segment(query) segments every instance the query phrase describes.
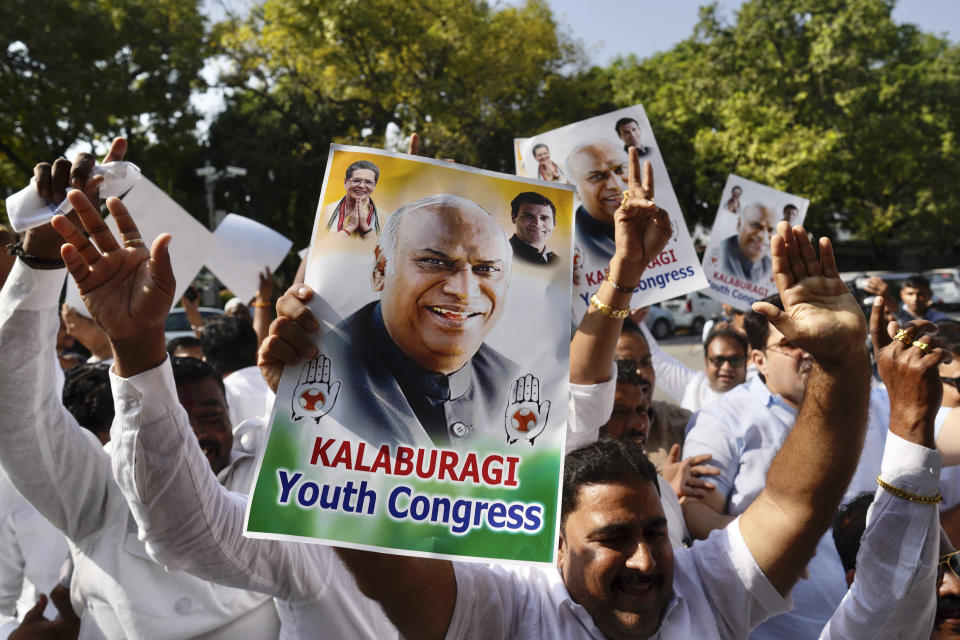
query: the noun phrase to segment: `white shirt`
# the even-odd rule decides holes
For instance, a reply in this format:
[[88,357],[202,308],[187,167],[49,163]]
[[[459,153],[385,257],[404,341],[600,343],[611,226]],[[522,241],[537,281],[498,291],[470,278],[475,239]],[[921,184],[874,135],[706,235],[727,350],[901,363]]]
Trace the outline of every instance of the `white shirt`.
[[226,376],[223,380],[231,424],[235,430],[245,421],[252,418],[260,418],[264,416],[267,405],[267,398],[271,393],[257,366],[251,366],[233,372]]
[[[919,503],[896,497],[879,487],[868,515],[858,555],[854,582],[820,636],[821,640],[839,640],[869,638],[873,640],[927,640],[930,636],[936,608],[935,594],[940,535],[937,505]],[[924,496],[935,496],[940,470],[939,452],[906,441],[889,432],[886,442],[880,474],[888,484]]]
[[[721,474],[710,478],[719,493],[727,497],[726,514],[737,515],[742,514],[764,488],[767,470],[794,423],[798,412],[777,395],[772,394],[758,377],[723,394],[720,399],[695,414],[689,423],[682,458],[706,453],[712,455],[709,464],[719,469]],[[811,578],[799,581],[792,591],[796,608],[788,614],[773,619],[758,628],[750,637],[756,640],[810,639],[817,636],[842,599],[846,589],[843,569],[829,530],[821,539],[814,557],[808,566]],[[872,390],[867,432],[861,460],[845,495],[844,502],[864,491],[874,489],[889,421],[889,408],[884,390]]]
[[[222,639],[240,637],[275,638],[278,634],[278,619],[272,601],[262,595],[218,586],[183,573],[168,572],[147,556],[143,543],[138,539],[136,525],[110,470],[110,457],[93,434],[79,426],[56,394],[53,352],[59,320],[57,305],[65,270],[32,270],[17,260],[0,296],[0,416],[0,463],[21,494],[68,539],[75,567],[71,584],[71,603],[82,619],[80,638],[146,638],[159,640],[198,637]],[[234,459],[221,475],[234,489],[246,488],[255,461],[250,455]],[[191,431],[188,440],[197,443]]]
[[666,392],[678,402],[680,407],[695,412],[717,399],[723,394],[711,388],[705,372],[693,370],[663,351],[644,323],[640,323],[641,328],[647,340],[656,377],[656,386]]
[[[35,604],[39,593],[48,593],[59,581],[60,568],[69,555],[67,542],[63,535],[49,524],[12,486],[4,473],[0,469],[0,639],[5,639],[18,625],[18,619]],[[43,615],[51,619],[57,615],[57,609],[49,601]]]
[[[724,529],[713,532],[707,540],[690,548],[675,551],[673,595],[658,631],[653,637],[668,640],[704,640],[746,637],[748,631],[762,621],[791,607],[789,598],[783,598],[769,582],[746,547],[737,520]],[[605,638],[585,609],[571,600],[557,568],[489,566],[455,562],[458,592],[453,617],[446,637],[450,640],[472,638],[523,639],[534,638],[580,640]]]

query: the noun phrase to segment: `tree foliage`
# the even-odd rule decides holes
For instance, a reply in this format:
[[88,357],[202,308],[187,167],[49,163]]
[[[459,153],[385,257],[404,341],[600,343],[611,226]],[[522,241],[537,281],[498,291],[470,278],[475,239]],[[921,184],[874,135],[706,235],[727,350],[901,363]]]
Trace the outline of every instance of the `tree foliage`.
[[172,187],[179,162],[199,149],[194,129],[198,118],[190,103],[191,92],[200,87],[199,73],[207,53],[204,19],[195,0],[6,0],[0,4],[0,149],[0,191],[9,193],[21,187],[31,175],[34,163],[59,157],[75,144],[87,147],[119,134],[128,137],[148,175]]
[[[605,92],[596,88],[604,85],[605,72],[583,70],[580,47],[560,30],[545,0],[530,0],[519,6],[493,7],[479,0],[269,0],[244,20],[232,20],[218,26],[219,43],[231,69],[221,80],[231,91],[228,108],[211,131],[211,148],[224,162],[255,168],[245,186],[251,194],[249,214],[283,230],[300,242],[307,239],[330,142],[383,146],[388,123],[396,124],[404,134],[419,131],[427,154],[496,170],[513,171],[512,139],[565,123],[611,105]],[[254,139],[236,137],[237,130],[248,131]]]
[[892,0],[752,0],[742,5],[733,24],[724,24],[715,6],[703,8],[694,35],[667,52],[646,60],[620,59],[612,67],[617,103],[643,102],[665,144],[663,152],[687,215],[707,222],[712,218],[726,174],[730,172],[811,198],[809,225],[822,231],[841,228],[878,243],[898,238],[931,240],[941,249],[955,242],[960,225],[960,197],[955,187],[960,179],[960,155],[956,138],[960,125],[960,47],[891,20]]

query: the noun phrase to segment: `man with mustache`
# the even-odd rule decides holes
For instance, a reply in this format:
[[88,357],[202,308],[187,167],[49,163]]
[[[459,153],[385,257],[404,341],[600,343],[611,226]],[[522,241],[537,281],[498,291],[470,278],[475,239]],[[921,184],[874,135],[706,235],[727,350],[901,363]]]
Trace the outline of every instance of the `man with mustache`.
[[[710,455],[710,465],[720,469],[720,474],[711,479],[717,488],[700,498],[685,500],[683,507],[688,530],[695,539],[705,539],[712,530],[724,527],[753,503],[763,488],[770,463],[793,426],[805,396],[814,361],[810,354],[798,348],[762,315],[752,311],[745,316],[744,326],[751,346],[750,357],[759,372],[754,379],[729,391],[694,415],[688,426],[682,456]],[[752,634],[751,638],[815,638],[843,596],[843,571],[832,542],[824,535],[810,567],[810,579],[800,581],[793,591],[795,610],[767,621]],[[887,394],[877,391],[870,394],[870,408],[867,435],[862,456],[849,490],[853,495],[873,486],[879,467],[889,416]],[[782,305],[778,295],[766,300],[778,308]]]

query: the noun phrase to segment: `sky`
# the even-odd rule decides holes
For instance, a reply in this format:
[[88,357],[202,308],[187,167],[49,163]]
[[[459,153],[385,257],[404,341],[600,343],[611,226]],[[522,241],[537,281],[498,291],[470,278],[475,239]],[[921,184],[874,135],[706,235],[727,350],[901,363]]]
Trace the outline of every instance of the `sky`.
[[[635,54],[639,59],[670,49],[678,42],[690,36],[697,21],[699,6],[707,4],[705,0],[592,0],[547,0],[560,22],[578,39],[582,41],[593,64],[605,65],[618,55]],[[922,30],[944,36],[955,44],[960,38],[960,0],[900,0],[893,11],[896,22],[917,24]],[[720,0],[721,15],[733,20],[735,10],[743,3],[736,0]],[[503,0],[505,4],[519,4],[521,0]]]

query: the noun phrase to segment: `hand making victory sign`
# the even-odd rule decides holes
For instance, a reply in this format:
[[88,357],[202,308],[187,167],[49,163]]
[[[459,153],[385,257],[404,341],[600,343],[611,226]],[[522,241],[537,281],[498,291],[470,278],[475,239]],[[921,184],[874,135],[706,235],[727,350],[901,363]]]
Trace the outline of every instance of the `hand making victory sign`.
[[628,190],[624,192],[623,201],[614,215],[616,255],[628,261],[641,263],[644,267],[662,251],[671,235],[671,227],[668,213],[654,203],[654,181],[652,165],[649,161],[643,162],[642,170],[637,148],[631,147],[629,151]]
[[123,203],[117,198],[107,199],[107,207],[117,224],[123,243],[122,247],[84,193],[74,190],[68,196],[88,237],[71,221],[59,214],[51,222],[66,242],[61,249],[61,255],[92,317],[108,333],[115,358],[114,371],[125,378],[159,365],[165,358],[164,323],[173,301],[175,282],[168,251],[171,235],[163,234],[155,240],[150,250],[146,248],[135,223]]

